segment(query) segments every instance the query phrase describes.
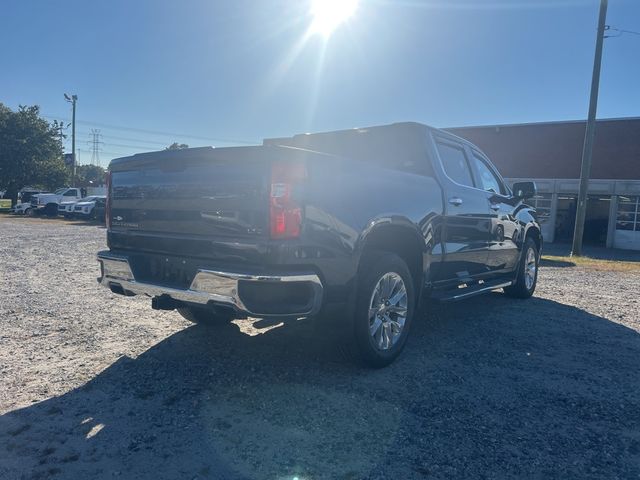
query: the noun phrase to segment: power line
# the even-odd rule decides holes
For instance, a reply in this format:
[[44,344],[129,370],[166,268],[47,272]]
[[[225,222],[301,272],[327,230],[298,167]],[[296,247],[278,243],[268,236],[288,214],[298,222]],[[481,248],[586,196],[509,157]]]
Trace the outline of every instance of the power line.
[[[125,157],[129,156],[133,154],[132,152],[125,153],[121,152],[117,152],[106,150],[101,149],[100,152],[101,154],[106,155],[113,158]],[[80,149],[78,151],[89,154],[92,153],[92,150],[88,150]]]
[[627,33],[631,34],[640,35],[640,32],[636,31],[620,29],[614,29],[623,33]]
[[[139,150],[152,150],[156,149],[160,146],[165,147],[176,141],[176,136],[169,137],[164,141],[141,139],[128,136],[121,136],[101,133],[101,138],[107,140],[103,143],[113,146],[128,148],[135,148]],[[107,139],[122,140],[126,142],[133,142],[141,145],[133,145],[129,143],[113,143]],[[91,131],[80,131],[79,135],[92,135]]]
[[[149,145],[153,145],[166,146],[172,142],[167,143],[168,140],[165,141],[147,140],[139,138],[129,137],[114,136],[109,134],[104,134],[101,129],[101,138],[106,139],[123,140],[127,142],[132,142],[145,144]],[[94,129],[90,129],[92,130],[80,131],[81,134],[91,135],[91,131]]]
[[149,150],[149,148],[156,148],[157,150],[157,147],[147,147],[139,145],[135,145],[121,144],[109,142],[108,143],[109,146],[114,146],[119,147],[136,149],[141,150]]
[[605,31],[610,32],[612,31],[619,32],[615,35],[605,35],[604,38],[614,38],[619,37],[624,34],[626,33],[630,34],[639,35],[640,37],[640,32],[631,30],[619,29],[618,28],[609,25],[605,26]]
[[[146,149],[156,149],[161,146],[165,147],[171,144],[173,141],[160,141],[146,140],[128,137],[123,137],[107,135],[101,133],[101,139],[105,139],[104,144],[121,146],[129,148]],[[108,140],[111,139],[116,139],[123,140],[129,142],[139,143],[139,145],[125,144],[115,144]],[[92,136],[92,131],[82,131],[78,133],[81,135]]]
[[128,141],[153,145],[167,146],[167,142],[154,141],[150,140],[144,140],[128,137],[124,137],[109,135],[103,135],[103,138],[107,138],[111,139]]
[[[210,141],[213,142],[236,143],[254,145],[257,143],[261,143],[254,140],[227,139],[223,138],[205,137],[179,133],[153,130],[142,129],[138,128],[121,126],[91,121],[82,121],[78,120],[77,123],[82,124],[110,129],[143,133],[155,135],[161,135]],[[60,116],[43,115],[42,116],[46,118],[55,119],[60,118]]]
[[[167,147],[171,142],[150,141],[140,140],[128,137],[118,137],[107,135],[100,133],[100,138],[105,140],[100,142],[101,146],[100,151],[104,153],[110,153],[121,157],[125,152],[127,153],[131,151],[143,152],[156,151]],[[112,138],[120,138],[129,142],[140,142],[140,144],[138,145],[126,143],[114,143],[108,140]],[[112,152],[114,151],[108,152],[102,150],[102,146],[106,146],[109,148],[122,149],[123,151],[118,153]],[[93,129],[91,133],[87,132],[86,135],[93,135]]]
[[[106,141],[101,141],[100,143],[108,148],[110,148],[118,150],[129,151],[133,150],[142,152],[149,151],[155,151],[159,149],[159,146],[155,145],[154,146],[134,145],[122,144],[118,143],[114,143]],[[105,137],[101,135],[101,139]],[[161,145],[166,145],[165,143]]]
[[[121,153],[110,151],[104,150],[100,150],[101,153],[104,154],[111,156],[112,155],[116,157],[126,156]],[[89,150],[79,149],[78,151],[86,153],[91,153],[91,150]]]

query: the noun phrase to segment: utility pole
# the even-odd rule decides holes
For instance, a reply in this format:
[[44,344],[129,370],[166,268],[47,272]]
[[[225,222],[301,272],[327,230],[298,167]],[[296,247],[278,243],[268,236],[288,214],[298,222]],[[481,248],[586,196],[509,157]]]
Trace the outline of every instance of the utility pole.
[[101,135],[99,129],[91,129],[92,139],[92,153],[91,164],[94,165],[99,166],[100,164],[99,154],[100,150],[100,146],[103,142],[99,140]]
[[592,161],[592,155],[596,122],[596,118],[599,84],[606,16],[608,0],[601,0],[600,6],[595,54],[592,77],[589,109],[584,141],[581,166],[581,173],[573,241],[571,256],[582,256],[582,244],[587,204],[587,193]]
[[72,187],[75,187],[76,177],[76,163],[77,165],[76,157],[76,153],[75,144],[76,136],[75,129],[76,123],[75,119],[76,113],[76,109],[77,95],[69,95],[65,93],[64,96],[66,100],[72,104],[72,155],[73,159],[72,170]]

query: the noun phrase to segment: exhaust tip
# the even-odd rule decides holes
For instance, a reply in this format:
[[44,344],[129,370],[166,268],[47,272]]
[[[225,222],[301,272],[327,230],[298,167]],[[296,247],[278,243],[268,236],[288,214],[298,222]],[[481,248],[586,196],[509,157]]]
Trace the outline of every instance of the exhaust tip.
[[157,310],[174,310],[179,307],[179,302],[170,297],[166,295],[157,296],[152,298],[151,303],[152,309]]
[[109,284],[109,288],[111,291],[113,293],[121,295],[126,295],[124,290],[122,286],[120,284],[110,283]]

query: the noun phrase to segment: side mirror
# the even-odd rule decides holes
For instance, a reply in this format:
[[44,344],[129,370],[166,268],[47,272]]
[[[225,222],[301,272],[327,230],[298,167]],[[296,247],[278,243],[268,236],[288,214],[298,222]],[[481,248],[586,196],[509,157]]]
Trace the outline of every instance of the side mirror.
[[526,199],[531,198],[535,196],[537,192],[536,183],[530,181],[528,182],[518,182],[514,183],[513,188],[512,187],[514,197],[520,199]]

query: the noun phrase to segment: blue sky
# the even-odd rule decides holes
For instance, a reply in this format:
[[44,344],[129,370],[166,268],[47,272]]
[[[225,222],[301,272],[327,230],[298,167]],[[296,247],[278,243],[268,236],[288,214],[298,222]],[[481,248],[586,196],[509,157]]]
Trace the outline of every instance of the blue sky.
[[[5,0],[2,7],[0,101],[15,109],[20,104],[38,104],[49,118],[70,120],[70,105],[63,100],[63,92],[78,94],[78,143],[81,164],[90,161],[90,129],[99,128],[102,135],[102,164],[115,157],[160,148],[174,141],[197,145],[225,145],[259,141],[266,137],[413,120],[441,127],[586,118],[599,0],[360,0],[356,14],[327,40],[317,35],[305,38],[311,20],[306,0],[137,0],[85,1]],[[605,40],[598,118],[640,115],[640,35],[629,34]],[[607,24],[623,29],[640,31],[640,2],[633,0],[610,0]]]

